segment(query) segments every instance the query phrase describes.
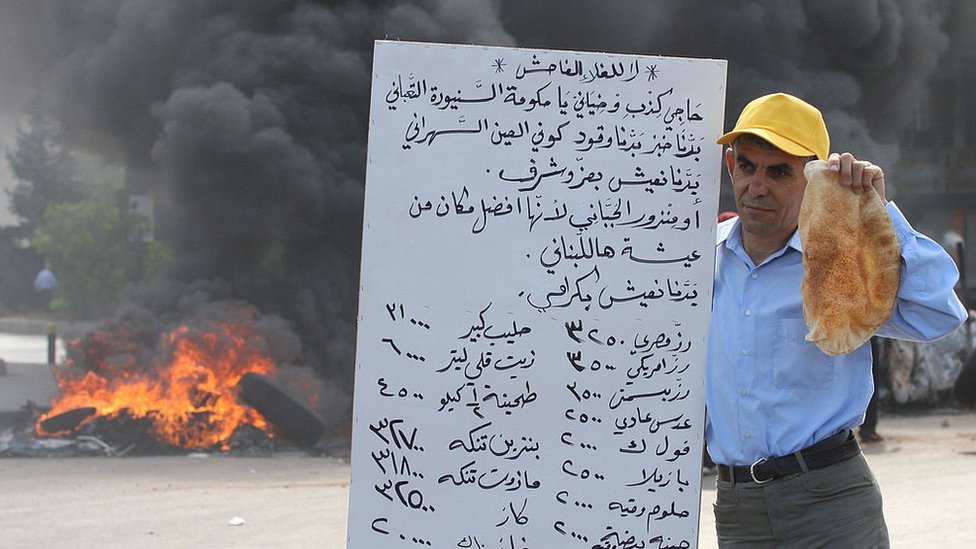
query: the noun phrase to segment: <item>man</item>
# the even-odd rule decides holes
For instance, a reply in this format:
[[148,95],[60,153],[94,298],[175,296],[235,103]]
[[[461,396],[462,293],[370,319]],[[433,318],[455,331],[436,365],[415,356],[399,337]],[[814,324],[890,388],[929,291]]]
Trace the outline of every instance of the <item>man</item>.
[[[888,547],[888,535],[883,515],[880,491],[850,429],[860,424],[873,390],[870,347],[865,345],[845,355],[829,356],[804,339],[807,331],[802,312],[801,283],[804,271],[797,221],[806,182],[802,169],[807,161],[819,157],[840,175],[840,183],[858,195],[872,186],[886,203],[883,169],[846,153],[830,153],[828,131],[818,109],[786,93],[760,97],[745,107],[734,129],[717,141],[729,146],[725,155],[739,216],[719,225],[706,387],[708,451],[718,465],[717,496],[714,510],[720,547]],[[879,336],[930,341],[958,328],[966,314],[952,289],[959,275],[952,261],[939,245],[913,230],[893,202],[886,205],[902,247],[901,279],[894,310]]]
[[50,309],[50,304],[57,281],[54,275],[50,269],[49,263],[45,262],[43,269],[36,274],[33,285],[38,297],[42,310],[46,311]]

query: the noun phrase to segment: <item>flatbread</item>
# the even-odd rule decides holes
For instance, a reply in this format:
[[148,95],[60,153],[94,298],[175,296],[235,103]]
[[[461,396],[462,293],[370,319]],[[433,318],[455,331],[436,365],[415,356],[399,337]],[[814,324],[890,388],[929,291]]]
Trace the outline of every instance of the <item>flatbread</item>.
[[859,195],[838,183],[839,174],[827,170],[826,161],[815,160],[806,164],[804,171],[807,183],[799,214],[799,234],[803,250],[804,276],[801,287],[804,317],[809,331],[805,339],[813,342],[827,355],[838,355],[848,353],[864,344],[890,316],[893,309],[900,276],[900,246],[891,221],[882,200],[873,187]]

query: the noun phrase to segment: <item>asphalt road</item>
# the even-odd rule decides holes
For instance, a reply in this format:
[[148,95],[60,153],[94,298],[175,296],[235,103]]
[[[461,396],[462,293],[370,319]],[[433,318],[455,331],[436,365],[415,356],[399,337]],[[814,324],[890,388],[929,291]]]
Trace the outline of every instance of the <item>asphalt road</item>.
[[[22,548],[151,547],[194,548],[340,548],[345,546],[349,469],[348,461],[291,452],[258,458],[228,457],[190,457],[18,458],[0,459],[0,547]],[[972,519],[976,481],[976,413],[950,412],[909,416],[882,416],[880,430],[888,439],[883,443],[869,446],[865,451],[884,492],[885,510],[894,547],[929,548],[976,548],[976,523]],[[714,499],[713,478],[708,477],[702,494],[701,549],[716,548],[711,508]]]
[[[136,457],[0,458],[0,548],[146,548],[345,548],[349,469],[348,461],[292,451],[265,457],[231,457],[211,455]],[[976,411],[945,410],[904,415],[882,415],[878,429],[887,439],[864,450],[882,488],[893,547],[930,548],[976,547],[976,521],[972,520],[976,482]],[[0,375],[0,412],[19,409],[29,396],[39,403],[55,389],[49,367],[35,363],[11,363],[8,358],[8,375]],[[700,549],[716,548],[711,507],[714,497],[714,476],[703,482]],[[28,344],[23,352],[33,352]]]

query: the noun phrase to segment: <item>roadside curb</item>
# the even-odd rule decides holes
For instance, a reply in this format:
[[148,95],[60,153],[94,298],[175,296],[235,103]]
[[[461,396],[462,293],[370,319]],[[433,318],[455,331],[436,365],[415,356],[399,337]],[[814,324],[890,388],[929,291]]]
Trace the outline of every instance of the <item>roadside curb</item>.
[[14,335],[34,335],[47,336],[49,327],[53,325],[59,337],[68,338],[80,337],[96,329],[101,324],[97,321],[75,321],[59,319],[53,319],[18,317],[0,317],[0,333],[6,333]]

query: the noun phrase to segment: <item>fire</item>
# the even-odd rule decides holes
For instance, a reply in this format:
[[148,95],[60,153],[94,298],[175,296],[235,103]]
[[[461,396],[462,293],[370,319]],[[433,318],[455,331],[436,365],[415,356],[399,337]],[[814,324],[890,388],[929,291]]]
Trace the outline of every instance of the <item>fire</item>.
[[242,375],[251,372],[266,375],[275,373],[276,365],[261,348],[259,334],[246,322],[212,323],[205,332],[182,326],[163,336],[163,347],[171,350],[165,363],[153,368],[136,367],[131,360],[116,361],[98,360],[83,373],[71,368],[57,376],[61,394],[52,403],[52,410],[37,421],[37,432],[42,435],[57,434],[45,432],[41,425],[44,420],[77,408],[90,407],[97,410],[93,417],[113,418],[123,414],[136,419],[147,419],[155,436],[166,444],[186,448],[226,448],[226,443],[237,428],[246,423],[268,432],[270,427],[255,410],[238,402],[236,386]]

